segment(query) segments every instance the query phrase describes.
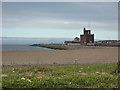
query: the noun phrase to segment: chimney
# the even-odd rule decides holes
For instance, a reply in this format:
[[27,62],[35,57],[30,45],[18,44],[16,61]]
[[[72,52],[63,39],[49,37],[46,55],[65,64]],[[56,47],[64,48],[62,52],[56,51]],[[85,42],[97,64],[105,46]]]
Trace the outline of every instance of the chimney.
[[84,35],[85,33],[85,26],[84,28]]

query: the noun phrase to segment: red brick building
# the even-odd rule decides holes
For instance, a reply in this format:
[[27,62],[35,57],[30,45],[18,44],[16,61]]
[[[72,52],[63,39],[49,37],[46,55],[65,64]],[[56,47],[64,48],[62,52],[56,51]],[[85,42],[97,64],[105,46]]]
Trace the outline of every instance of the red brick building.
[[80,35],[80,39],[81,45],[92,45],[94,42],[94,34],[91,34],[91,30],[86,30],[84,27],[84,34],[82,35]]

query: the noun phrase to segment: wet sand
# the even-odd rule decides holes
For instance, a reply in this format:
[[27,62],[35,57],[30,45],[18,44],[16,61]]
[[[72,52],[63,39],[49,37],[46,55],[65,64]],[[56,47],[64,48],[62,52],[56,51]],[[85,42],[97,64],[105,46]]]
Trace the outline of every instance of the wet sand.
[[79,64],[87,64],[102,63],[106,63],[117,62],[118,60],[118,48],[102,48],[98,49],[88,49],[72,50],[48,50],[32,51],[3,51],[2,54],[2,64],[5,65],[11,65],[11,64],[13,65],[18,64],[22,65],[27,64],[76,64],[74,63]]

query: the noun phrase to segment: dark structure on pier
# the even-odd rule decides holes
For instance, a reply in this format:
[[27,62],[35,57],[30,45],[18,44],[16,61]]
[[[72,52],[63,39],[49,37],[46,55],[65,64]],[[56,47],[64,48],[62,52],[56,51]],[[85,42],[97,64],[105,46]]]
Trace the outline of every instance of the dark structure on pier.
[[66,46],[67,45],[76,45],[89,46],[93,46],[95,44],[94,41],[94,34],[91,34],[91,30],[87,30],[84,28],[83,32],[85,32],[81,35],[79,36],[81,37],[75,37],[73,41],[66,41],[64,42]]
[[84,27],[84,34],[82,35],[80,35],[80,39],[81,45],[90,45],[94,44],[94,34],[91,34],[91,30],[86,30]]

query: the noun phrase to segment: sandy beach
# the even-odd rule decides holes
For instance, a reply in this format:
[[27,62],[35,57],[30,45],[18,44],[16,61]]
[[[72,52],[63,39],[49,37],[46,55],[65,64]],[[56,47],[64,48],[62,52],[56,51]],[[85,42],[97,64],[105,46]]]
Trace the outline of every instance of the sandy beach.
[[2,63],[3,65],[7,65],[22,64],[20,65],[27,64],[76,64],[74,63],[80,64],[84,64],[101,63],[106,63],[117,62],[118,60],[118,48],[102,48],[98,49],[88,49],[72,50],[48,50],[32,51],[3,51],[2,54]]

